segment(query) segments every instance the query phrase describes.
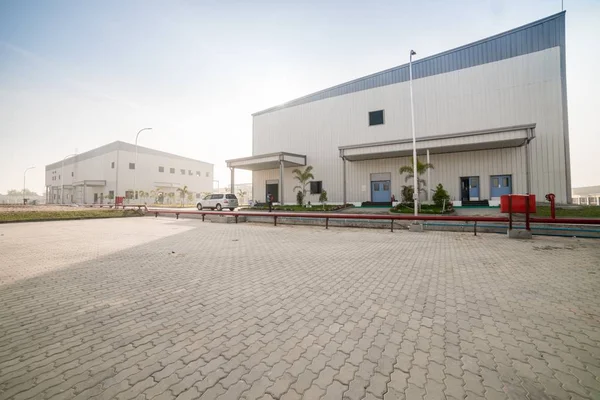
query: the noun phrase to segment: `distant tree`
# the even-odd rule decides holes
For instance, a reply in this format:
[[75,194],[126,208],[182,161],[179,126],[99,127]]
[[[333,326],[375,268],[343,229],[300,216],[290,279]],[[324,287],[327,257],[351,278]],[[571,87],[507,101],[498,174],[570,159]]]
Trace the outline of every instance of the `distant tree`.
[[188,193],[187,198],[188,202],[191,203],[193,202],[194,198],[194,194],[192,193]]
[[[303,202],[298,205],[302,205],[304,200],[306,196],[306,191],[307,193],[306,187],[311,179],[314,179],[314,175],[312,173],[313,167],[309,165],[303,171],[299,169],[295,169],[292,171],[293,175],[293,178],[299,182],[299,185],[294,187],[293,189],[295,192],[298,188],[302,193],[302,197],[301,200]],[[299,200],[299,197],[296,198]]]
[[25,191],[21,190],[12,189],[7,191],[7,195],[10,196],[23,196],[21,195],[30,196],[40,196],[35,192],[28,190],[30,189],[25,189]]
[[188,193],[189,193],[188,187],[189,186],[185,185],[181,188],[178,188],[177,191],[179,193],[181,200],[181,205],[183,206],[184,204],[185,198]]
[[323,209],[325,209],[326,202],[328,201],[327,193],[326,190],[322,190],[322,191],[319,197],[319,202],[321,202],[323,206]]
[[237,195],[240,199],[245,197],[248,193],[247,192],[242,190],[243,189],[239,189],[237,193]]
[[172,204],[173,200],[175,196],[175,193],[173,192],[169,192],[167,195],[169,199],[170,204]]

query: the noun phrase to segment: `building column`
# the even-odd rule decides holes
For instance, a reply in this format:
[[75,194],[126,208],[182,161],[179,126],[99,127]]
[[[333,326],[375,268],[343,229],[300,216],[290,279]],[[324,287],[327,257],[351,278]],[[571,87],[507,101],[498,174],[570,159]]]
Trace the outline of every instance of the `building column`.
[[86,189],[87,187],[85,181],[84,182],[83,186],[82,203],[85,204],[86,204]]
[[589,196],[586,196],[586,205],[590,205],[590,203],[589,198],[590,200]]
[[235,194],[235,168],[231,167],[230,166],[231,178],[231,193],[234,194]]
[[343,163],[343,181],[342,179],[343,187],[343,205],[345,206],[347,203],[346,182],[346,161],[345,157],[342,157]]
[[[431,171],[430,173],[431,169],[429,167],[427,170],[427,185],[426,183],[427,191],[426,200],[429,201],[431,200]],[[430,164],[430,153],[429,149],[426,150],[427,158],[427,164]]]
[[279,201],[282,206],[284,203],[284,181],[283,183],[284,177],[284,161],[280,159],[279,178]]
[[596,199],[596,206],[600,206],[600,196],[597,196]]

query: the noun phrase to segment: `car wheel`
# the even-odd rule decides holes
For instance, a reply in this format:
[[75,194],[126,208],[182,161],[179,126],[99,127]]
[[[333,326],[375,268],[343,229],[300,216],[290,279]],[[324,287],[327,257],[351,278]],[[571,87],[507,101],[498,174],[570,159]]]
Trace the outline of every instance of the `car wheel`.
[[222,209],[222,208],[221,204],[217,204],[216,206],[216,210],[219,211],[223,210]]
[[200,203],[197,204],[197,208],[200,212],[203,208],[201,203]]
[[234,211],[236,209],[234,208],[229,208],[230,211]]

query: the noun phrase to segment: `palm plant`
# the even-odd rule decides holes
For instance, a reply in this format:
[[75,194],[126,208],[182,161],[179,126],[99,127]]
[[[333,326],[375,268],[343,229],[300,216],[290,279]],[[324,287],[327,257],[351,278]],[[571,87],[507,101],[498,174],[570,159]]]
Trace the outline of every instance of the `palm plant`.
[[193,193],[188,193],[187,198],[188,202],[191,203],[193,202],[194,198],[194,197]]
[[181,203],[183,207],[185,199],[185,198],[188,193],[189,193],[188,187],[189,186],[185,185],[181,188],[178,188],[177,191],[179,193],[181,198]]
[[[417,193],[421,193],[425,190],[421,188],[427,185],[427,182],[423,179],[419,178],[419,176],[424,174],[429,169],[434,169],[433,164],[429,163],[422,163],[417,157]],[[414,161],[413,157],[410,157],[410,165],[402,166],[399,170],[399,174],[407,174],[404,181],[408,182],[414,178],[414,166],[413,168]]]
[[312,173],[313,167],[309,165],[302,171],[299,169],[295,169],[292,171],[293,175],[293,178],[299,182],[299,184],[293,188],[293,191],[300,190],[302,191],[302,199],[306,198],[306,191],[307,193],[306,187],[311,179],[314,179],[314,175]]
[[247,195],[247,191],[245,191],[241,189],[239,189],[237,193],[237,195],[240,199],[245,197]]
[[175,197],[175,193],[174,192],[170,192],[166,195],[168,196],[170,200],[170,204],[172,204],[173,198]]

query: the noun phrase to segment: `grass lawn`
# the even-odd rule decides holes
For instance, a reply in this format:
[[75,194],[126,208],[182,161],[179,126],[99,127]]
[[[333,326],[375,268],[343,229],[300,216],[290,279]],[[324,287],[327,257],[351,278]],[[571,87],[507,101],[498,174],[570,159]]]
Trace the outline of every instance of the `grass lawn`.
[[70,211],[71,210],[60,211],[0,211],[0,223],[11,222],[53,220],[76,219],[110,218],[127,217],[132,217],[141,215],[137,210],[93,210],[80,210]]
[[[442,214],[442,208],[434,205],[426,205],[424,203],[419,211],[419,214]],[[408,213],[413,214],[414,208],[401,204],[397,205],[389,210],[393,213]],[[453,210],[446,210],[443,214],[448,214],[453,212]]]
[[[575,206],[571,207],[563,208],[556,207],[556,217],[567,217],[596,218],[600,218],[600,206]],[[534,215],[542,217],[551,216],[550,206],[539,206],[538,204],[536,214]]]
[[[333,211],[342,209],[347,207],[340,205],[325,205],[324,207],[321,205],[314,205],[310,207],[295,205],[287,205],[283,206],[273,206],[273,211],[280,211],[303,212],[314,212]],[[264,210],[268,211],[268,206],[255,206],[248,208],[242,208],[241,211],[264,211]]]

